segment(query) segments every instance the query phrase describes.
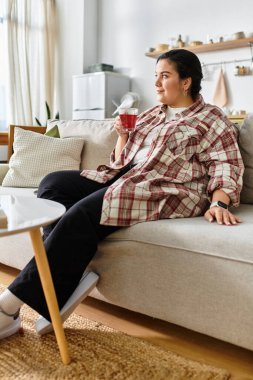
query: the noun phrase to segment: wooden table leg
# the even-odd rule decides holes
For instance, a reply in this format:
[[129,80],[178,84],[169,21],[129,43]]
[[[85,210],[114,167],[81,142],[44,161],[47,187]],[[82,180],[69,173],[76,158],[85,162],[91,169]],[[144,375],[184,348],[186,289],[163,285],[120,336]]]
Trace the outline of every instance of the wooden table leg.
[[29,231],[32,242],[36,262],[41,281],[47,304],[55,334],[62,360],[63,364],[70,364],[70,358],[68,350],[67,342],[63,328],[60,314],[50,270],[44,246],[41,235],[40,229],[36,228]]

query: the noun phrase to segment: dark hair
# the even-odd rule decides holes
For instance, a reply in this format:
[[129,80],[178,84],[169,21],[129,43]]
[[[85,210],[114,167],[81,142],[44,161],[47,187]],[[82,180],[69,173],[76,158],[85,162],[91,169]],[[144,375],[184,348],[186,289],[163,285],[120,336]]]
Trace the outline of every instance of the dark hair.
[[191,97],[195,100],[199,94],[201,87],[201,81],[203,77],[202,71],[201,64],[197,56],[193,53],[187,50],[183,49],[174,49],[160,55],[157,60],[158,63],[161,59],[166,59],[170,62],[174,63],[175,68],[179,75],[180,79],[185,79],[191,76],[192,82],[190,90]]

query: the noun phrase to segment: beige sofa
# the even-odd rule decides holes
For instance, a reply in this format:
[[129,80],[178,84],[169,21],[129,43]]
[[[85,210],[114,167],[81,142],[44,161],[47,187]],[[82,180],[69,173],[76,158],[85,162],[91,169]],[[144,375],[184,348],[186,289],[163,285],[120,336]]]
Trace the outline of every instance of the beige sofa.
[[[101,275],[98,285],[92,296],[113,304],[179,325],[201,333],[253,350],[253,241],[252,237],[253,225],[253,204],[242,204],[235,212],[244,221],[240,225],[228,227],[206,222],[203,217],[157,221],[138,224],[115,232],[99,245],[98,252],[89,266]],[[107,121],[94,121],[58,122],[62,139],[75,135],[81,136],[85,141],[82,157],[82,167],[93,168],[99,163],[106,163],[116,138],[111,119]],[[32,256],[32,251],[28,233],[0,239],[0,262],[13,267],[21,269]],[[34,195],[34,189],[6,187],[0,187],[0,194],[11,194]],[[251,195],[252,166],[249,164],[243,198],[247,202],[252,202]],[[245,127],[240,134],[242,150],[246,147],[244,154],[245,162],[251,162],[252,156],[247,158],[247,148],[250,136],[246,136]],[[0,166],[0,184],[8,169],[8,164]],[[49,129],[55,125],[54,121],[49,124]],[[253,137],[250,142],[253,150]]]

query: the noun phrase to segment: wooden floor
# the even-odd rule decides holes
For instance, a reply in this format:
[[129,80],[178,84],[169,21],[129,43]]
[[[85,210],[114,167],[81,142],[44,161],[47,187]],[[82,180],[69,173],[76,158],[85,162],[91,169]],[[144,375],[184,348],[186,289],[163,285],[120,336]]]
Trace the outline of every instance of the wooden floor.
[[[166,322],[155,319],[117,307],[113,306],[101,301],[88,297],[83,304],[79,305],[75,312],[92,320],[98,321],[106,325],[134,336],[144,339],[171,351],[175,352],[191,359],[206,363],[212,365],[225,368],[230,371],[232,375],[231,380],[253,380],[253,352],[246,350],[194,332]],[[18,271],[0,264],[0,282],[4,284],[9,284],[16,275]]]

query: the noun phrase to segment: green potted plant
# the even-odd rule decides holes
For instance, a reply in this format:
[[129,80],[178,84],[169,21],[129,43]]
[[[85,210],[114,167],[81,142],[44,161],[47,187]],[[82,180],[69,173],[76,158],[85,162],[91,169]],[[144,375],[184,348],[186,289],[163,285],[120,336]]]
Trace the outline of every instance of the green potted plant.
[[[50,119],[51,119],[51,113],[50,108],[46,100],[45,103],[47,114],[47,120]],[[36,123],[40,126],[42,126],[42,125],[38,118],[36,116],[35,119]],[[56,117],[54,118],[59,120],[59,112],[57,112],[55,116]]]

